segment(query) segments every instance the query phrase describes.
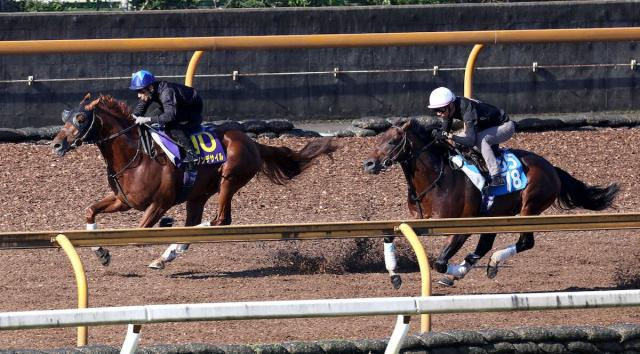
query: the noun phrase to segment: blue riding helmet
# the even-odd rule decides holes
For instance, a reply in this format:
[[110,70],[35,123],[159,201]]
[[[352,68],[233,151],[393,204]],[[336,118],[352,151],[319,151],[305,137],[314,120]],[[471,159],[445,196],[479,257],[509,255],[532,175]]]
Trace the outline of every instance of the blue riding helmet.
[[154,75],[150,72],[146,70],[140,70],[132,75],[131,83],[129,89],[135,91],[140,90],[156,82]]

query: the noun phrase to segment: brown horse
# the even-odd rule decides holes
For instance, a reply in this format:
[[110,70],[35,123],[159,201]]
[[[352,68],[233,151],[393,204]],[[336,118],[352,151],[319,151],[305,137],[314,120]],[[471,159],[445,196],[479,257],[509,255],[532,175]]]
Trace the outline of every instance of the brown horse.
[[[141,141],[141,128],[135,124],[128,106],[108,96],[101,96],[92,101],[88,94],[76,110],[62,114],[64,125],[53,141],[53,152],[60,156],[84,143],[93,143],[98,147],[107,165],[108,182],[113,192],[86,210],[87,229],[96,229],[96,214],[119,212],[134,209],[145,212],[137,225],[141,228],[152,227],[173,206],[185,200],[187,212],[185,226],[204,225],[227,225],[231,223],[231,203],[233,195],[261,171],[274,183],[283,184],[300,174],[319,156],[325,154],[329,155],[337,149],[332,140],[328,138],[314,140],[298,151],[283,147],[272,147],[255,142],[242,132],[235,130],[221,131],[220,138],[228,159],[222,164],[203,165],[197,168],[197,178],[188,194],[179,196],[183,182],[183,169],[175,166],[161,149],[151,156],[145,153]],[[214,193],[218,193],[218,210],[216,218],[208,224],[200,224],[205,204]],[[172,245],[165,255],[151,263],[150,267],[160,269],[178,253],[186,249],[189,245]],[[95,252],[105,266],[111,259],[108,251],[98,247]]]
[[[590,210],[601,210],[609,207],[620,188],[614,183],[606,187],[589,186],[534,153],[521,150],[512,150],[521,161],[529,183],[523,190],[496,197],[489,211],[481,214],[481,193],[461,170],[452,168],[448,159],[451,154],[455,154],[451,145],[445,141],[434,140],[431,135],[434,128],[422,126],[414,120],[389,128],[379,139],[375,148],[364,160],[364,168],[368,173],[377,174],[396,163],[401,165],[408,184],[408,206],[413,217],[426,218],[455,218],[485,216],[538,215],[553,204],[563,209],[584,208]],[[470,234],[452,235],[434,263],[435,270],[447,275],[439,282],[444,285],[453,285],[453,281],[462,278],[478,260],[491,250],[496,234],[481,234],[477,247],[460,265],[449,265],[449,261],[463,245]],[[534,245],[533,233],[527,232],[521,234],[516,244],[494,253],[488,263],[487,275],[490,279],[496,276],[499,264],[514,254],[531,249]],[[391,274],[394,287],[399,288],[401,281],[394,271],[395,258],[385,253],[385,260],[393,264],[386,266]],[[392,239],[386,238],[385,251],[391,248]]]

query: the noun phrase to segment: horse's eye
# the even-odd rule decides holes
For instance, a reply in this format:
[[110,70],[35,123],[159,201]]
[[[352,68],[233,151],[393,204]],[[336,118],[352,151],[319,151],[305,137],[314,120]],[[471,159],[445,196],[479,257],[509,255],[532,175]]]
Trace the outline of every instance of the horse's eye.
[[86,118],[84,114],[80,114],[76,115],[76,121],[80,124],[84,123],[84,122]]

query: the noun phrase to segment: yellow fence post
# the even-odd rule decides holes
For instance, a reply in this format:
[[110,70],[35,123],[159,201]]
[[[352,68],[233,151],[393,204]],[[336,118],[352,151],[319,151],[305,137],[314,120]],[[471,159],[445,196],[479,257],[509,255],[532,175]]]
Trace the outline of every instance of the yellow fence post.
[[465,70],[464,83],[464,97],[468,98],[472,98],[473,92],[473,78],[476,60],[479,53],[485,45],[480,44],[476,44],[473,48],[468,58]]
[[[65,252],[67,255],[72,265],[77,283],[78,301],[78,307],[79,309],[88,307],[88,296],[86,275],[81,261],[74,247],[65,235],[60,234],[55,237],[56,241]],[[88,330],[86,326],[78,327],[77,340],[77,346],[83,346],[87,345],[88,335]]]
[[[421,296],[431,296],[431,278],[430,269],[426,253],[421,243],[413,229],[407,223],[402,223],[398,228],[409,242],[415,252],[418,262],[421,276],[422,292]],[[421,332],[427,332],[431,331],[431,319],[430,314],[423,314],[421,317]]]
[[191,87],[193,87],[193,82],[196,70],[198,66],[201,57],[204,52],[205,51],[195,51],[189,63],[185,77],[185,85]]

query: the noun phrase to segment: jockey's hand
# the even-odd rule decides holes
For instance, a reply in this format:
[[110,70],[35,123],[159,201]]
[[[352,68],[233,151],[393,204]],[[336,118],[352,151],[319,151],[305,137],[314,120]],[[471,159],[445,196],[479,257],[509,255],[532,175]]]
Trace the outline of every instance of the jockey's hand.
[[135,124],[141,125],[143,124],[147,124],[151,122],[151,118],[149,117],[144,117],[133,115],[132,116],[135,120]]
[[451,135],[448,133],[442,130],[437,129],[432,131],[432,136],[435,140],[442,141],[446,140],[446,139],[450,138]]

